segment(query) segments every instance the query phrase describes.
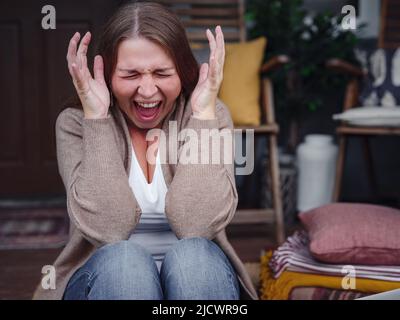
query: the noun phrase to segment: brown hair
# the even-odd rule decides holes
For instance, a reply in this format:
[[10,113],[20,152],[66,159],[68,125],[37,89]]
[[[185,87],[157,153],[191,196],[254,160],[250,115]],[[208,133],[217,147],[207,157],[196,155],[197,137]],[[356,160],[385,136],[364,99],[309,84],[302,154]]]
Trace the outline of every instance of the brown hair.
[[[128,2],[117,9],[117,11],[113,14],[104,27],[102,34],[100,35],[96,53],[102,56],[104,63],[104,77],[111,93],[111,77],[115,69],[119,45],[123,40],[131,38],[142,37],[155,43],[164,49],[166,53],[170,56],[174,63],[182,85],[182,91],[183,97],[187,100],[197,84],[199,73],[199,68],[191,50],[184,28],[178,17],[174,13],[164,6],[160,4],[151,2]],[[81,108],[81,103],[76,97],[66,103],[64,107],[70,107]]]

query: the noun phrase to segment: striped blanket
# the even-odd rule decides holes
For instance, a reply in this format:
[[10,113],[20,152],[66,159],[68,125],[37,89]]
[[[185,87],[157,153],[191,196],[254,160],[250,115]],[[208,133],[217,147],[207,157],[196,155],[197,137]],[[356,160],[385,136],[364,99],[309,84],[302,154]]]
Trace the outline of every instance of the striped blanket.
[[[260,275],[260,298],[263,300],[311,299],[353,299],[366,295],[388,291],[400,288],[400,282],[387,281],[371,279],[358,278],[353,289],[345,289],[348,294],[338,296],[339,289],[343,294],[343,275],[335,276],[301,272],[296,272],[284,270],[278,278],[274,278],[273,273],[269,265],[273,252],[268,250],[261,256]],[[317,288],[322,291],[316,292]],[[308,289],[308,293],[303,291]]]
[[356,278],[361,278],[388,281],[400,282],[400,266],[386,266],[354,265],[330,264],[323,263],[318,261],[313,258],[309,250],[309,239],[306,231],[297,231],[290,237],[288,237],[284,244],[279,247],[273,254],[271,259],[269,265],[273,274],[274,278],[278,278],[284,270],[297,272],[336,276],[343,276],[350,271],[353,272]]

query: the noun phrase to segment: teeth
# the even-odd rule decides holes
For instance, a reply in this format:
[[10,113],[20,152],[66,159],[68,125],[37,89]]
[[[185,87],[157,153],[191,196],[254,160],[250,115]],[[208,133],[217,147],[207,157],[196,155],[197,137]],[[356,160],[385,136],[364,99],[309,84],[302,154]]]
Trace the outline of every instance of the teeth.
[[147,108],[151,108],[155,107],[159,105],[160,101],[151,103],[144,103],[138,102],[136,101],[137,104],[142,107]]

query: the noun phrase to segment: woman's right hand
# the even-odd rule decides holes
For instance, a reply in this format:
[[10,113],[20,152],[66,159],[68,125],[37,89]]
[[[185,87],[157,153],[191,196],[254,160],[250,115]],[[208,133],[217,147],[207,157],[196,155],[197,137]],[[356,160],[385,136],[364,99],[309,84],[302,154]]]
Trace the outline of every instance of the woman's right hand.
[[94,79],[92,76],[88,68],[87,61],[87,52],[91,37],[90,32],[87,32],[82,39],[77,50],[77,46],[80,38],[79,32],[76,32],[70,41],[67,56],[68,66],[69,72],[73,80],[74,85],[83,107],[85,118],[94,119],[106,118],[110,103],[110,94],[104,78],[104,68],[102,56],[98,55],[95,57],[93,71],[94,69]]

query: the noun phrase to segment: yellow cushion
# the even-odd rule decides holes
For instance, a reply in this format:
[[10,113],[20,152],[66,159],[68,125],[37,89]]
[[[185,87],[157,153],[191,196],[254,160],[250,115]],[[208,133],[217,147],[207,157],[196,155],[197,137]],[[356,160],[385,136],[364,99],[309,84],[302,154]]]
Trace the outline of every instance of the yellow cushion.
[[261,37],[254,40],[247,42],[230,44],[226,44],[226,52],[224,68],[224,75],[219,94],[219,98],[229,107],[233,121],[235,125],[252,125],[256,126],[260,124],[260,117],[261,113],[259,100],[260,98],[260,81],[259,72],[263,59],[265,47],[267,42],[265,37]]

